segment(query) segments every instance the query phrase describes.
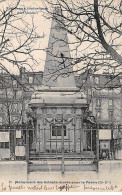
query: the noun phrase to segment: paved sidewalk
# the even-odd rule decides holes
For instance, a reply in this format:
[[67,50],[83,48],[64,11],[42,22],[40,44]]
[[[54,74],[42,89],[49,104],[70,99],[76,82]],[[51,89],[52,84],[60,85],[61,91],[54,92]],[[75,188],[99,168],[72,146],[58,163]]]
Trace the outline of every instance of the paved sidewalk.
[[[109,160],[99,161],[99,172],[93,171],[69,172],[65,172],[63,175],[61,172],[32,172],[27,175],[27,165],[25,161],[1,161],[0,164],[0,186],[1,188],[3,182],[3,186],[7,186],[7,190],[10,191],[9,185],[9,181],[11,182],[10,185],[16,187],[18,186],[18,191],[24,191],[28,190],[28,187],[33,189],[31,190],[35,192],[35,188],[40,187],[40,191],[45,191],[45,188],[49,190],[50,191],[54,191],[56,190],[56,186],[61,187],[65,187],[65,189],[63,188],[63,191],[66,191],[66,186],[68,182],[70,187],[71,186],[73,182],[73,186],[78,186],[76,191],[84,191],[84,186],[83,182],[85,182],[87,187],[97,188],[102,187],[108,186],[110,192],[111,190],[112,192],[111,187],[112,186],[114,190],[118,191],[119,190],[120,192],[122,185],[122,160],[116,160],[107,161]],[[75,188],[71,190],[75,190]],[[57,190],[60,191],[60,189]],[[25,184],[22,183],[24,182]],[[55,183],[57,182],[58,184]],[[89,190],[92,191],[94,190]]]
[[67,172],[63,175],[59,172],[32,172],[27,175],[27,166],[26,161],[0,161],[0,173],[3,173],[1,174],[0,175],[0,181],[4,180],[2,179],[11,180],[28,180],[26,179],[32,180],[44,179],[43,180],[49,179],[47,180],[58,179],[66,179],[72,177],[72,176],[80,179],[93,179],[93,178],[97,180],[98,179],[106,179],[114,181],[116,181],[117,178],[121,178],[121,182],[122,180],[122,160],[105,160],[99,162],[99,170],[98,172],[92,171],[71,172]]
[[27,180],[27,165],[26,161],[0,161],[0,181],[5,180],[7,181],[12,180]]

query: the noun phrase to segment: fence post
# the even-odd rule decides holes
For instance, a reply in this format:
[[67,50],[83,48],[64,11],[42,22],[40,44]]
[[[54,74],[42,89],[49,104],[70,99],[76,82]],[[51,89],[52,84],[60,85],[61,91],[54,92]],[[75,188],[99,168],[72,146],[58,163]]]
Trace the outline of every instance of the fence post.
[[99,127],[97,123],[96,137],[96,145],[97,159],[97,170],[98,172],[98,168],[99,158]]
[[11,146],[11,135],[10,128],[8,128],[9,134],[9,142],[10,154],[10,160],[12,155]]
[[29,172],[29,131],[27,126],[26,131],[26,155],[27,169],[27,175]]
[[13,130],[14,134],[14,159],[16,159],[16,152],[15,154],[16,150],[15,152],[16,146],[16,128],[14,126]]
[[62,173],[64,173],[64,129],[63,120],[63,116],[62,118]]

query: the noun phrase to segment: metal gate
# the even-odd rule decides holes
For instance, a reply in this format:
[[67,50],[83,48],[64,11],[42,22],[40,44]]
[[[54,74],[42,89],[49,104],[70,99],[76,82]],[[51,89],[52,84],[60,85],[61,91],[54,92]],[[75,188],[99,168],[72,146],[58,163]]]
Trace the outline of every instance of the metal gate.
[[60,171],[63,173],[66,171],[93,170],[97,170],[97,164],[99,157],[99,148],[98,133],[97,129],[83,129],[85,130],[77,129],[66,129],[65,125],[54,126],[50,126],[50,129],[42,129],[38,126],[38,130],[32,129],[27,129],[27,154],[28,172],[33,171]]

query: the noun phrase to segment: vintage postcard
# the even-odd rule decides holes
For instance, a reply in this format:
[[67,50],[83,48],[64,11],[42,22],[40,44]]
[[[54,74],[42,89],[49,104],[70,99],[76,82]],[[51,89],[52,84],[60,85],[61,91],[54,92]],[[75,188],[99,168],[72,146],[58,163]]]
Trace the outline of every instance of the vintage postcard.
[[122,4],[120,0],[56,0],[0,0],[0,174],[0,192],[122,192],[122,81],[121,24]]

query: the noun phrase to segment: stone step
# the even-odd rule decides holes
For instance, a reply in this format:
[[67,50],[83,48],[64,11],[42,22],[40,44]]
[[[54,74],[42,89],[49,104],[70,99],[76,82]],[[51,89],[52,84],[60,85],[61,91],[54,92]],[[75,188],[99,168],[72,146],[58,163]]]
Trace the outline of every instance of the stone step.
[[[38,171],[43,172],[56,172],[54,171],[61,172],[62,170],[62,165],[60,164],[33,164],[29,165],[29,172],[34,172]],[[75,172],[79,171],[77,172],[82,171],[97,171],[98,165],[97,167],[97,163],[94,163],[90,164],[64,164],[64,171],[67,172],[73,172],[77,171]]]

